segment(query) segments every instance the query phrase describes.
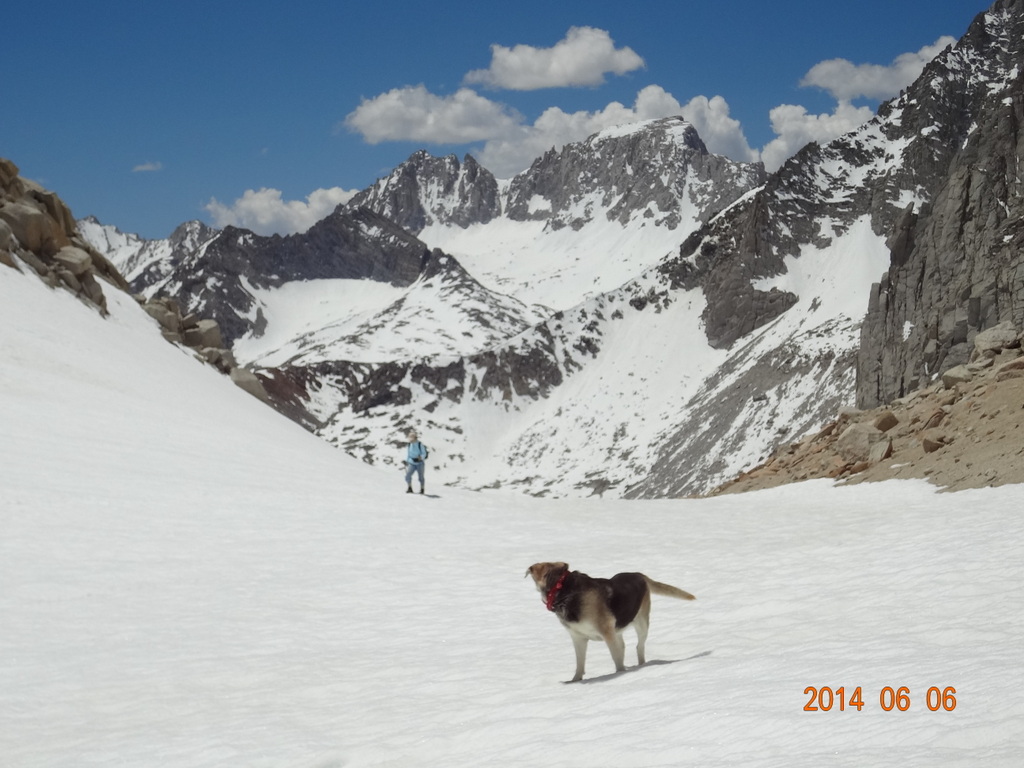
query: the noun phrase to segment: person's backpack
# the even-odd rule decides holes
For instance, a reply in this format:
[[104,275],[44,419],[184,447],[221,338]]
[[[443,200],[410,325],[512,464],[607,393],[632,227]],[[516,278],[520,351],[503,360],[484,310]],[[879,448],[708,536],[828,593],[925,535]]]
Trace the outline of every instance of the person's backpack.
[[425,461],[429,456],[429,451],[425,444],[421,443],[420,444],[422,451],[423,456],[422,457]]

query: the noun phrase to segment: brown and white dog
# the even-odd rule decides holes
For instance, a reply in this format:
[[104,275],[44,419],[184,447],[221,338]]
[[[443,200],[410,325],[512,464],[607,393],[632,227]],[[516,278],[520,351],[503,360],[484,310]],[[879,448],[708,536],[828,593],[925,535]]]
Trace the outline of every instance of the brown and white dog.
[[697,599],[691,594],[678,588],[655,581],[640,573],[619,573],[609,579],[591,577],[578,571],[571,571],[565,562],[544,562],[531,565],[525,574],[532,577],[547,608],[555,613],[572,638],[576,657],[576,671],[571,683],[583,678],[588,640],[605,640],[618,672],[624,670],[625,645],[622,634],[631,625],[638,635],[637,652],[639,666],[645,663],[645,644],[649,628],[650,598],[651,593],[687,600]]

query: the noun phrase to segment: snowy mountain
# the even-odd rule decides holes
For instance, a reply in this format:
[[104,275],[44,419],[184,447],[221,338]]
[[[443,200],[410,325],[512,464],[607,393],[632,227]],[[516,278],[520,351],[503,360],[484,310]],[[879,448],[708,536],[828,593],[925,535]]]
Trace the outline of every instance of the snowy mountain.
[[[1021,327],[1016,229],[1019,182],[1013,175],[1021,101],[1021,1],[1001,0],[975,21],[965,37],[926,68],[920,79],[861,128],[824,146],[809,145],[774,173],[709,155],[691,126],[677,119],[612,129],[545,155],[513,180],[498,181],[471,159],[433,158],[421,151],[324,222],[374,217],[395,239],[374,251],[383,264],[391,247],[405,248],[403,276],[370,275],[393,285],[369,287],[315,281],[347,275],[293,269],[295,244],[310,237],[263,239],[235,230],[223,233],[185,272],[194,282],[166,281],[168,289],[212,309],[228,330],[240,359],[259,366],[269,392],[324,438],[369,462],[395,464],[403,430],[414,425],[431,445],[437,472],[471,488],[511,487],[546,495],[679,496],[709,491],[783,445],[831,420],[842,405],[869,405],[899,395],[965,354],[974,333],[1005,319]],[[224,249],[246,254],[225,261]]]
[[557,310],[565,310],[596,294],[616,289],[662,259],[698,225],[765,181],[762,164],[738,163],[709,153],[693,127],[680,118],[667,118],[612,128],[557,151],[553,149],[511,180],[499,181],[468,156],[461,165],[454,156],[440,159],[419,152],[349,203],[349,207],[368,207],[406,226],[424,241],[451,254],[488,288]]
[[158,292],[153,286],[174,270],[184,261],[202,254],[209,243],[218,235],[218,231],[198,221],[192,221],[182,224],[166,239],[148,240],[131,233],[124,233],[115,227],[101,224],[95,217],[90,216],[77,221],[78,230],[83,238],[112,261],[137,292],[151,297]]
[[[0,750],[4,765],[37,768],[112,766],[303,768],[508,765],[681,765],[813,768],[826,764],[891,768],[910,766],[1017,766],[1024,730],[1018,705],[1021,687],[1020,485],[943,494],[921,481],[839,488],[824,480],[742,496],[660,501],[534,500],[510,493],[478,494],[433,483],[429,496],[405,496],[399,473],[362,465],[303,431],[161,338],[157,324],[125,293],[106,284],[108,314],[0,259],[0,617]],[[626,671],[616,674],[604,644],[591,644],[583,683],[565,687],[574,665],[571,641],[522,575],[531,562],[556,558],[596,577],[635,570],[694,592],[693,604],[654,597],[646,666],[627,650]]]

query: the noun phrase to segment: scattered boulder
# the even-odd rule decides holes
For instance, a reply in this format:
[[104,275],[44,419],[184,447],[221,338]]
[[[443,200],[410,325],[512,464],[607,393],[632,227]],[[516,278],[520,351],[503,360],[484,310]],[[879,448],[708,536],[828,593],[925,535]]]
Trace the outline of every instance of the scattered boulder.
[[972,356],[972,361],[982,356],[993,357],[998,354],[1004,349],[1015,348],[1020,346],[1019,332],[1012,323],[1007,321],[980,332],[974,338],[974,352]]
[[65,268],[78,278],[90,270],[92,266],[92,260],[90,255],[81,249],[70,246],[65,246],[56,253],[54,260],[57,264]]
[[868,460],[872,463],[883,461],[891,457],[893,453],[893,444],[891,439],[887,438],[883,438],[871,446]]
[[841,456],[849,461],[855,462],[869,460],[874,445],[883,439],[883,432],[871,424],[863,423],[854,423],[845,429],[836,442],[836,447]]
[[941,380],[945,389],[953,389],[956,385],[966,383],[970,381],[974,378],[974,373],[970,371],[966,365],[958,365],[944,372],[941,376]]
[[231,370],[230,375],[231,380],[240,388],[257,398],[265,402],[269,403],[269,397],[262,383],[255,373],[247,369],[237,367]]
[[961,380],[956,371],[946,381],[930,383],[872,410],[844,409],[840,418],[813,434],[778,450],[762,463],[715,490],[714,495],[767,488],[814,478],[829,478],[842,483],[868,482],[899,478],[925,478],[946,491],[1024,482],[1024,351],[1019,343],[1020,333],[1006,326],[982,342],[983,354],[966,366],[968,371]]
[[875,428],[882,432],[886,432],[893,428],[899,424],[899,419],[895,416],[891,410],[886,409],[879,414],[872,423]]
[[946,416],[946,412],[941,408],[937,408],[931,412],[927,419],[924,422],[923,429],[932,429],[939,426]]

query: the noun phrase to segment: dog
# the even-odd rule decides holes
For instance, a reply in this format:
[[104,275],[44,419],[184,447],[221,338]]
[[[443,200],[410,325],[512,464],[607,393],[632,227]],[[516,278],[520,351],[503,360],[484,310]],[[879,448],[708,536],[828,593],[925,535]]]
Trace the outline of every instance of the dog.
[[695,596],[681,589],[655,581],[641,573],[619,573],[609,579],[591,577],[578,571],[570,571],[568,564],[561,562],[540,562],[528,567],[525,576],[531,576],[548,610],[553,611],[572,637],[576,658],[575,676],[569,682],[579,682],[583,677],[588,640],[605,640],[618,673],[624,671],[625,644],[622,633],[632,625],[638,637],[637,649],[638,665],[645,664],[645,644],[648,632],[652,592],[685,600],[696,600]]

